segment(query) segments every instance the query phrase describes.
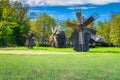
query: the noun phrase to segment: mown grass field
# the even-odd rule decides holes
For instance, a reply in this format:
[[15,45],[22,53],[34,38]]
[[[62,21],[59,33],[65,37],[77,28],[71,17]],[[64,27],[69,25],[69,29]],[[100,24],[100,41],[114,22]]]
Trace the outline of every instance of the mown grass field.
[[29,49],[22,47],[18,48],[0,48],[0,80],[120,80],[120,48],[91,48],[89,52],[85,52],[81,53],[82,52],[76,52],[72,50],[72,48],[61,49],[53,48],[44,48],[46,47],[39,48]]

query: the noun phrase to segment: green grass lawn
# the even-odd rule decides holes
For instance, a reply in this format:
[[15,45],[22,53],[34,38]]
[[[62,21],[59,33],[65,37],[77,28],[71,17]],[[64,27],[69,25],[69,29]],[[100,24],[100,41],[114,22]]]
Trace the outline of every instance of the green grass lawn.
[[[3,48],[0,48],[0,50],[4,50],[9,51],[14,50],[18,50],[22,51],[20,50],[25,51],[23,50],[30,51],[39,51],[44,53],[45,52],[61,52],[74,53],[80,53],[82,52],[77,52],[72,49],[74,48],[60,48],[46,47],[34,47],[33,49],[29,49],[25,47],[7,47]],[[120,48],[114,47],[97,47],[95,48],[89,48],[91,49],[87,52],[83,52],[86,53],[120,53]]]
[[[120,80],[120,49],[118,48],[93,48],[88,52],[80,53],[82,52],[76,52],[72,50],[72,48],[63,49],[47,48],[40,48],[38,49],[34,48],[33,50],[24,48],[20,47],[22,48],[0,48],[0,80]],[[29,55],[25,54],[3,54],[2,52],[3,50],[11,52],[14,50],[15,51],[21,51],[30,52],[28,51],[37,52],[42,52],[43,54],[33,54]],[[57,54],[44,54],[44,51],[45,52],[54,52]],[[61,52],[67,52],[71,54],[63,54]],[[63,55],[59,55],[56,53],[60,53]]]

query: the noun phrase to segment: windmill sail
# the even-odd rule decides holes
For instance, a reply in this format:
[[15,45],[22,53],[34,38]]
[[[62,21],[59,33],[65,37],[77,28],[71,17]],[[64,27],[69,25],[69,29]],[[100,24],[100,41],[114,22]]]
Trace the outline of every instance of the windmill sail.
[[87,26],[99,17],[99,14],[97,13],[95,13],[87,19],[83,24],[80,25],[82,26]]
[[79,24],[71,23],[72,22],[67,22],[67,27],[70,27],[74,29],[78,29],[79,28]]

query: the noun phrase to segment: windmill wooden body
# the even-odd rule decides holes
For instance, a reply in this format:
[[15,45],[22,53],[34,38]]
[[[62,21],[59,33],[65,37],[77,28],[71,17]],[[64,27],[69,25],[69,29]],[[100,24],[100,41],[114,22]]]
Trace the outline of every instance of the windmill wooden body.
[[72,39],[73,43],[74,50],[78,51],[85,52],[89,50],[89,42],[91,34],[95,35],[96,33],[96,31],[90,28],[87,28],[87,26],[100,16],[98,15],[100,14],[95,13],[87,19],[85,21],[82,16],[81,11],[80,9],[76,9],[76,15],[78,23],[77,24],[69,22],[67,22],[67,26],[73,28],[74,30],[70,38],[71,41]]
[[53,30],[52,28],[52,35],[50,37],[50,44],[54,47],[58,48],[62,48],[66,47],[66,37],[64,31],[58,31],[57,29]]
[[36,44],[35,43],[33,38],[34,34],[29,34],[31,35],[24,35],[24,36],[26,39],[25,46],[29,48],[34,48],[32,47]]

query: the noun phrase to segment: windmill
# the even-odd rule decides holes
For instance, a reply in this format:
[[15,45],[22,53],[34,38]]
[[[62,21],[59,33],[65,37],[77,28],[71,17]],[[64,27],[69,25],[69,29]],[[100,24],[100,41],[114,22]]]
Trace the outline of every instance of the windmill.
[[56,29],[52,29],[52,35],[50,36],[50,40],[49,40],[51,45],[54,47],[59,48],[64,48],[66,44],[65,45],[66,41],[66,37],[64,31],[59,31],[55,28]]
[[34,34],[32,33],[29,35],[25,35],[27,34],[22,35],[26,38],[25,45],[25,46],[29,48],[33,48],[34,44],[35,46],[34,38],[33,40]]
[[89,42],[91,34],[94,35],[96,34],[96,31],[90,28],[87,28],[87,26],[99,17],[99,14],[97,13],[95,13],[91,16],[85,20],[82,16],[81,10],[82,9],[78,7],[74,10],[76,11],[77,22],[79,23],[75,23],[67,22],[67,26],[73,28],[74,31],[73,32],[70,38],[72,41],[73,39],[73,44],[74,50],[78,51],[85,52],[89,50]]

